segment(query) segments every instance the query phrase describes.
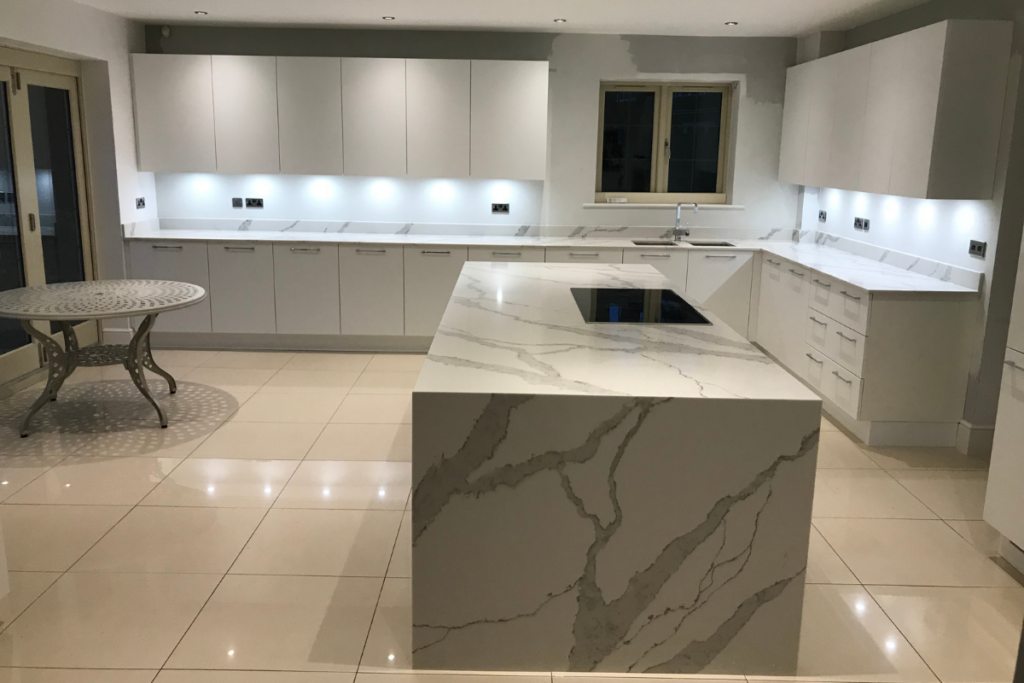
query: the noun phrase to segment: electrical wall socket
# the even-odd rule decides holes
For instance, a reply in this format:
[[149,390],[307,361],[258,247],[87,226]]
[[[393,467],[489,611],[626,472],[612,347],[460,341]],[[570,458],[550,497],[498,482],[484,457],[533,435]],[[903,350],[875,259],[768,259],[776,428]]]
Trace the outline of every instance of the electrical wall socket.
[[492,214],[497,214],[506,215],[510,213],[510,205],[506,203],[492,203],[491,206]]
[[969,247],[969,255],[982,258],[986,257],[987,247],[987,242],[983,242],[971,239]]
[[818,218],[819,222],[824,223],[828,222],[827,221],[827,211],[823,210],[819,210],[818,214]]
[[256,208],[260,209],[264,208],[264,202],[263,198],[245,198],[245,208]]
[[243,198],[239,197],[233,197],[232,200],[232,208],[243,208],[244,205]]
[[858,217],[854,218],[854,227],[856,230],[867,231],[870,229],[870,219]]
[[145,198],[144,197],[140,197],[136,199],[136,208],[140,210],[145,208],[146,204]]

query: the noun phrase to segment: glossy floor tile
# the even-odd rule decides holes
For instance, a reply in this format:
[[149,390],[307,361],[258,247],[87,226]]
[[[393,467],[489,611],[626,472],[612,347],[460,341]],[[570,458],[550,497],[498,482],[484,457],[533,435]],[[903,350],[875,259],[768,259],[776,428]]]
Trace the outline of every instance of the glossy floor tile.
[[911,470],[892,470],[892,476],[940,517],[944,519],[969,520],[982,520],[988,476],[986,471]]
[[358,394],[407,394],[411,393],[419,376],[419,372],[399,372],[373,371],[367,370],[361,374],[351,389],[351,393]]
[[412,515],[407,511],[403,515],[394,549],[387,572],[388,578],[412,578],[412,537],[411,533]]
[[285,369],[306,370],[323,370],[362,373],[373,358],[373,354],[365,353],[338,354],[326,353],[296,353],[284,367]]
[[256,423],[228,422],[222,425],[191,454],[195,458],[229,458],[246,459],[301,460],[321,435],[323,427],[317,424],[295,423]]
[[235,671],[208,671],[190,670],[186,671],[162,670],[154,683],[353,683],[356,674],[350,673],[302,672]]
[[275,508],[369,509],[403,510],[411,489],[411,468],[408,463],[394,462],[307,461],[301,463],[275,503]]
[[236,351],[221,351],[202,363],[201,367],[222,368],[263,369],[271,369],[278,370],[285,366],[296,354],[292,352],[258,352]]
[[349,394],[344,400],[331,420],[332,423],[344,423],[411,424],[412,418],[411,395],[383,395]]
[[60,578],[61,572],[29,572],[11,571],[6,573],[6,587],[0,600],[0,629],[5,628]]
[[110,505],[135,505],[163,480],[182,460],[175,458],[132,457],[110,458],[99,456],[75,456],[66,459],[9,498],[7,502],[15,504]]
[[350,461],[379,460],[411,462],[412,452],[412,432],[411,425],[405,424],[327,424],[306,456],[306,460],[341,460]]
[[849,469],[879,469],[878,465],[869,457],[846,435],[838,431],[823,431],[819,434],[818,469],[840,468]]
[[147,496],[141,501],[141,505],[171,506],[267,508],[271,506],[298,465],[297,461],[285,460],[194,459],[190,458],[180,465]]
[[806,579],[807,583],[838,584],[847,584],[856,585],[860,583],[843,561],[825,540],[817,529],[812,526],[809,542],[808,561]]
[[886,472],[880,469],[868,470],[826,469],[817,471],[812,515],[816,518],[841,517],[846,518],[886,518],[935,519],[936,515],[911,493]]
[[[53,465],[27,465],[23,467],[13,466],[0,466],[0,502],[6,501],[13,495],[42,475],[50,469]],[[12,458],[0,457],[0,462],[7,462]],[[55,464],[62,460],[56,460]]]
[[862,450],[877,464],[881,467],[889,470],[916,469],[945,469],[988,470],[988,460],[972,457],[962,454],[954,448],[883,448],[862,446]]
[[326,424],[335,413],[342,401],[342,396],[326,394],[262,394],[258,392],[254,396],[244,403],[232,417],[232,421],[238,422],[277,423],[303,423]]
[[0,670],[0,683],[150,683],[158,672],[154,670],[123,670],[53,669],[41,669],[9,668]]
[[423,367],[425,356],[420,354],[376,354],[369,363],[365,370],[368,372],[411,372],[418,373]]
[[83,555],[132,509],[126,506],[4,505],[0,506],[0,527],[8,569],[18,571],[65,571]]
[[330,370],[305,370],[285,368],[279,371],[265,383],[258,393],[262,394],[271,393],[284,394],[291,393],[329,395],[341,398],[349,391],[360,377],[358,372]]
[[412,669],[412,579],[389,578],[385,580],[361,662],[360,671],[374,671],[394,669]]
[[1002,538],[998,531],[986,522],[982,521],[958,520],[946,520],[947,524],[984,555],[988,557],[994,557],[999,554]]

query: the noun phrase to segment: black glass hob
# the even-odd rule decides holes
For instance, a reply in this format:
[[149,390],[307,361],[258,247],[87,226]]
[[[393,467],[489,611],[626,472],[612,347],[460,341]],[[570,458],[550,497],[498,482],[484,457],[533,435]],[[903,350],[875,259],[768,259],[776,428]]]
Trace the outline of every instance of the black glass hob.
[[586,323],[628,323],[708,325],[712,323],[691,305],[671,290],[651,289],[601,288],[570,288]]

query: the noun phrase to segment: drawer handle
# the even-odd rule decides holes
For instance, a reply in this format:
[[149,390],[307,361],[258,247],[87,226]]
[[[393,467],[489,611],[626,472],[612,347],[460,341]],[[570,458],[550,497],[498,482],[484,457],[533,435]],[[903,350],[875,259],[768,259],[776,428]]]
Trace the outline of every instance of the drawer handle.
[[1024,367],[1011,360],[1004,363],[1004,364],[1013,369],[1017,370],[1024,371]]
[[731,260],[737,258],[737,255],[733,254],[734,255],[711,254],[704,255],[704,259],[710,259],[714,258]]
[[818,364],[823,365],[824,363],[825,362],[816,358],[810,353],[809,353],[804,354],[814,362]]
[[833,371],[832,375],[833,374],[839,379],[845,383],[851,385],[853,384],[852,380],[849,380],[841,376],[839,372],[837,371]]
[[593,252],[585,252],[587,253],[579,252],[570,252],[569,256],[573,258],[595,258],[599,257],[599,253]]
[[861,300],[861,297],[852,295],[847,292],[843,290],[840,290],[840,294],[845,297],[852,300],[859,301]]
[[855,344],[857,343],[857,339],[855,338],[848,337],[841,332],[842,331],[837,331],[836,334],[842,339]]
[[151,248],[155,250],[181,251],[183,250],[183,246],[179,245],[151,245]]
[[386,249],[366,249],[356,248],[355,251],[358,254],[363,254],[382,255],[386,254]]
[[805,273],[797,271],[797,270],[791,268],[789,271],[790,272],[795,275],[802,278],[805,276]]
[[290,251],[294,253],[319,254],[321,250],[319,247],[313,248],[290,247]]
[[224,246],[224,250],[228,252],[255,252],[255,247],[253,246],[244,247],[234,246]]
[[770,259],[766,259],[769,264],[776,266],[780,266],[782,265],[781,262],[777,262]]
[[421,253],[425,255],[435,255],[446,256],[451,255],[451,251],[427,250],[421,250]]
[[523,252],[510,252],[496,251],[492,251],[492,256],[513,257],[521,257]]
[[819,325],[827,327],[827,323],[818,320],[814,317],[812,316],[808,318],[813,322]]
[[669,254],[640,254],[640,258],[669,258],[672,256]]
[[818,279],[813,279],[812,282],[818,285],[827,289],[831,289],[832,284],[826,283]]

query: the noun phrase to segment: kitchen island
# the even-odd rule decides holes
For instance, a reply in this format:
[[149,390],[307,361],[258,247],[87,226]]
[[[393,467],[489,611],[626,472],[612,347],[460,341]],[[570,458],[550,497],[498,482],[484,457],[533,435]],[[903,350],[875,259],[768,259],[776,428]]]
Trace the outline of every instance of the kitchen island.
[[792,672],[797,658],[821,407],[818,397],[705,309],[706,324],[585,322],[586,299],[576,300],[586,288],[669,290],[672,285],[651,266],[471,263],[464,266],[413,394],[413,656],[415,668],[672,673]]

